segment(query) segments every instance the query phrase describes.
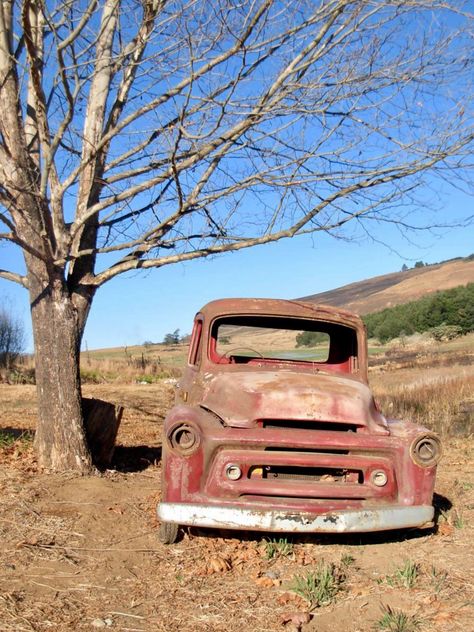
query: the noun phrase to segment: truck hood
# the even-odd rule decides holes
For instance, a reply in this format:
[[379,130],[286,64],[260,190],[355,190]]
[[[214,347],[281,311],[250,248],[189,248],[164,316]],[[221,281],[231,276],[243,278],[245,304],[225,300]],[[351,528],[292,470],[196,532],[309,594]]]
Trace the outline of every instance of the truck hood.
[[377,410],[370,390],[366,385],[351,378],[338,375],[318,373],[312,374],[281,370],[277,371],[226,372],[215,375],[206,374],[204,381],[204,389],[201,405],[220,417],[226,425],[233,427],[254,427],[258,420],[290,420],[353,424],[370,427],[373,431],[383,434],[389,433],[385,419]]

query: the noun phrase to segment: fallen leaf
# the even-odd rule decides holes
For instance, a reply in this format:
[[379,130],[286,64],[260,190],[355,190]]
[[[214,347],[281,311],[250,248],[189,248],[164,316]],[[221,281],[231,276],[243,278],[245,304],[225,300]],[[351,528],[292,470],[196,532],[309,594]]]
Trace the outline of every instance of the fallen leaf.
[[448,523],[447,522],[443,522],[438,525],[438,531],[437,529],[438,534],[444,536],[450,535],[454,532],[454,527]]
[[285,605],[291,602],[300,601],[301,601],[301,599],[296,593],[289,591],[285,591],[278,596],[276,601],[280,605]]
[[454,614],[450,612],[444,611],[445,612],[440,612],[436,615],[433,618],[433,620],[439,623],[449,621],[455,618]]
[[217,557],[212,557],[209,561],[209,568],[214,572],[222,573],[230,570],[231,566],[229,560],[220,556],[215,556]]
[[351,589],[352,594],[355,596],[365,596],[369,594],[371,590],[367,587],[365,587],[356,586]]
[[274,580],[268,577],[263,576],[265,577],[260,577],[256,579],[255,578],[255,583],[260,586],[263,587],[270,587],[274,586]]
[[280,605],[285,605],[292,601],[292,593],[285,592],[285,593],[280,594],[277,599],[277,603]]
[[281,622],[284,626],[290,623],[294,626],[299,630],[301,626],[307,623],[311,620],[311,615],[307,612],[293,612],[291,613],[286,613],[281,616]]

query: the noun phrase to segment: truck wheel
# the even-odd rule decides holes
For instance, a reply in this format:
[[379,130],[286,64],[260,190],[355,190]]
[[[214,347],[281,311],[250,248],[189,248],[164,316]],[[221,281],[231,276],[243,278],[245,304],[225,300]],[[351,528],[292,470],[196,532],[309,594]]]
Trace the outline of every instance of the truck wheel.
[[178,534],[179,525],[175,523],[161,522],[159,529],[159,534],[158,536],[161,543],[166,544],[173,544],[176,542]]

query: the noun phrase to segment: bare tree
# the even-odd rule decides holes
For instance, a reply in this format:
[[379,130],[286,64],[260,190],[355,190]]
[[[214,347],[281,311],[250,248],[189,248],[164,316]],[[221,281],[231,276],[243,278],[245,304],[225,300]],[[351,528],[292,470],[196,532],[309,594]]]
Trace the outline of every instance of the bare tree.
[[420,184],[428,171],[448,177],[452,170],[465,168],[472,145],[472,39],[470,3],[457,0],[243,0],[83,0],[0,0],[0,219],[1,237],[22,249],[27,273],[2,268],[0,275],[29,290],[34,336],[40,419],[36,440],[41,465],[49,468],[88,471],[92,465],[83,427],[79,373],[79,346],[91,304],[98,287],[120,274],[140,268],[157,267],[316,231],[341,231],[347,223],[373,219],[407,223],[400,213],[404,196]]
[[0,305],[0,368],[10,369],[12,365],[18,357],[24,351],[25,345],[25,337],[23,324],[6,305]]

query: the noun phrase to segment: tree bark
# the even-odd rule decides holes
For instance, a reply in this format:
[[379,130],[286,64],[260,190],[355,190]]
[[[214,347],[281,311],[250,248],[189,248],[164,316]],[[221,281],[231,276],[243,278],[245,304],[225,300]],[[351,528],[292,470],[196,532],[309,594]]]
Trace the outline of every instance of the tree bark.
[[61,471],[72,470],[81,473],[90,473],[94,469],[83,422],[79,364],[80,345],[85,321],[85,314],[80,314],[63,281],[58,278],[48,283],[34,283],[30,286],[31,308],[35,349],[36,380],[38,400],[38,423],[35,441],[40,466],[48,470]]

